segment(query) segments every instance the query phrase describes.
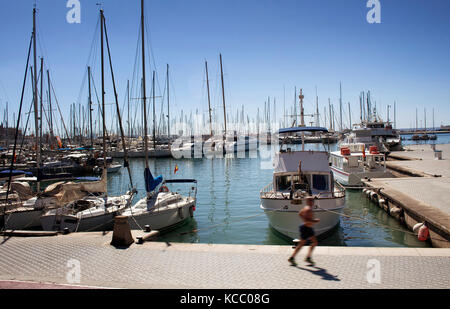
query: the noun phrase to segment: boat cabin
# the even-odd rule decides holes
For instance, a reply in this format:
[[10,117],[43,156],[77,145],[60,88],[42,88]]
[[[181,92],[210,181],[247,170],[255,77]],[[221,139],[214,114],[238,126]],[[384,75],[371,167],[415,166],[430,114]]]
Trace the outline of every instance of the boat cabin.
[[341,144],[340,151],[337,151],[330,153],[330,161],[332,168],[336,168],[340,170],[347,171],[384,170],[385,172],[386,168],[385,155],[378,152],[377,146],[370,146],[368,152],[363,143],[355,143],[353,144]]
[[277,153],[274,162],[274,170],[273,179],[274,191],[287,193],[294,192],[303,192],[310,195],[316,195],[320,193],[332,191],[333,183],[328,161],[328,156],[327,152],[319,151],[289,151]]

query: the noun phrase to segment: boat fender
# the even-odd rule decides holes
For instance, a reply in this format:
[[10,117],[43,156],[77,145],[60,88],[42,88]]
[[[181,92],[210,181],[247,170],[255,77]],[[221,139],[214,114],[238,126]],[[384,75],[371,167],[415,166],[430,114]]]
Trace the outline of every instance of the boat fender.
[[402,210],[400,207],[393,206],[395,207],[391,207],[389,211],[391,216],[396,217],[394,218],[400,219],[401,214]]
[[378,203],[381,208],[383,208],[386,202],[384,199],[380,199],[379,198]]
[[418,234],[418,239],[423,242],[427,240],[429,235],[429,231],[428,227],[424,224],[420,227]]
[[370,193],[370,197],[372,201],[376,201],[378,197],[376,192],[371,191],[373,192]]
[[422,227],[424,223],[418,223],[414,225],[413,228],[413,232],[418,233],[418,232],[420,228],[421,227]]
[[167,186],[164,185],[160,187],[159,192],[169,192],[169,190]]

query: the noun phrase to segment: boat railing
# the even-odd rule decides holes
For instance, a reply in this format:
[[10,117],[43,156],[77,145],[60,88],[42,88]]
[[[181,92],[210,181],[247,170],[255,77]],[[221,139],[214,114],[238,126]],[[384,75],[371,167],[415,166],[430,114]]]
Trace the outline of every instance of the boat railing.
[[264,187],[260,192],[260,197],[263,198],[275,198],[277,194],[276,193],[273,188],[273,183],[270,183]]
[[340,184],[341,183],[336,182],[336,184],[338,188],[335,187],[333,191],[323,191],[316,195],[316,198],[325,198],[331,196],[334,198],[340,198],[345,197],[345,187]]

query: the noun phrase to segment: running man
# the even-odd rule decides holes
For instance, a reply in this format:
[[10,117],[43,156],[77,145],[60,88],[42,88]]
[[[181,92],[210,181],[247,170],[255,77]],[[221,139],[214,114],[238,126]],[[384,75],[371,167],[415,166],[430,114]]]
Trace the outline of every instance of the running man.
[[307,205],[299,211],[299,215],[303,221],[303,224],[299,227],[300,233],[300,237],[301,239],[290,258],[288,260],[292,265],[296,266],[295,257],[302,247],[306,244],[307,240],[311,240],[311,245],[307,256],[305,259],[305,261],[313,265],[315,264],[311,258],[312,252],[315,246],[317,246],[318,242],[313,229],[313,225],[314,225],[320,221],[320,219],[315,219],[313,212],[314,198],[309,196],[306,200]]

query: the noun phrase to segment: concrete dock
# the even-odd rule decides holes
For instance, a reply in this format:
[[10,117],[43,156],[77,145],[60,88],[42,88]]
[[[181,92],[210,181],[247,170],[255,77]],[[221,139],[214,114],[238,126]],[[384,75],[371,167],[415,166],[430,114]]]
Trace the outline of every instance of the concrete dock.
[[[434,248],[371,248],[349,247],[317,247],[314,253],[315,266],[310,266],[303,260],[308,248],[303,248],[297,257],[298,267],[292,266],[286,261],[293,250],[291,246],[198,244],[147,242],[143,244],[133,244],[127,248],[116,248],[110,245],[112,233],[104,234],[97,232],[44,237],[19,237],[3,238],[0,244],[0,288],[87,288],[140,288],[163,289],[287,289],[354,288],[358,289],[429,288],[450,289],[450,249]],[[132,231],[135,239],[142,232]]]
[[436,150],[442,150],[442,160],[436,160],[434,151],[430,145],[417,145],[405,146],[406,150],[401,152],[394,152],[389,156],[399,161],[388,161],[387,166],[394,171],[403,174],[407,177],[394,178],[372,179],[369,181],[365,181],[365,185],[378,191],[379,199],[385,200],[388,205],[384,205],[388,212],[390,207],[400,207],[405,222],[410,229],[418,222],[427,222],[430,229],[431,242],[434,247],[450,247],[450,144],[436,145]]

